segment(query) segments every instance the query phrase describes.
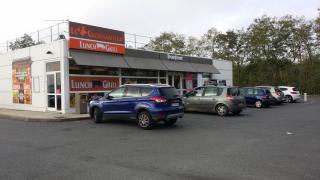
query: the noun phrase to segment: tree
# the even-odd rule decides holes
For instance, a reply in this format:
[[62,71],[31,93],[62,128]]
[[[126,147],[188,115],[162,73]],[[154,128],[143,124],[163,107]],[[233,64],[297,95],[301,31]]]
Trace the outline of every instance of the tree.
[[186,52],[186,38],[184,35],[178,34],[171,32],[163,32],[157,37],[152,40],[146,45],[145,46],[146,49],[151,49],[155,51],[159,51],[171,53],[181,54],[185,54]]
[[14,50],[23,48],[33,46],[38,44],[42,44],[43,42],[41,41],[37,43],[33,40],[31,36],[27,34],[23,34],[25,35],[20,38],[15,40],[15,42],[10,42],[9,48],[12,50]]
[[288,15],[281,17],[270,17],[266,15],[257,18],[251,23],[247,29],[237,30],[230,30],[222,33],[213,28],[209,29],[204,35],[199,38],[189,36],[189,37],[173,33],[163,33],[148,44],[149,48],[155,50],[197,56],[218,59],[223,59],[233,61],[233,74],[234,84],[238,86],[252,86],[261,84],[280,85],[280,84],[299,87],[302,92],[307,92],[311,94],[320,94],[320,9],[318,9],[319,15],[315,20],[308,20],[303,17],[295,17]]

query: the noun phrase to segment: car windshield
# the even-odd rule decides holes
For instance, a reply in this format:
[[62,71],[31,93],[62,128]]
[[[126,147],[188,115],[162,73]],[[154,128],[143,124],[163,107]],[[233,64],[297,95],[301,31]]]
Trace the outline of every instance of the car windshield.
[[172,87],[162,87],[164,88],[159,88],[159,93],[160,91],[161,96],[168,98],[178,97],[180,96],[176,88]]

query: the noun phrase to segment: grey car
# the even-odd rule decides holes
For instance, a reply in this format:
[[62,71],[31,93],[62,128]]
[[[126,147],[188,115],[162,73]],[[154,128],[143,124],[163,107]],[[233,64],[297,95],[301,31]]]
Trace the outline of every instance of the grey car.
[[235,114],[240,114],[246,106],[244,97],[240,95],[239,88],[235,87],[220,86],[208,85],[210,86],[197,87],[192,91],[184,95],[183,100],[185,108],[185,111],[189,111],[208,112],[216,113],[221,116],[224,116],[230,113]]
[[282,103],[284,99],[284,94],[278,87],[272,86],[257,86],[255,87],[263,88],[269,90],[273,98],[272,101],[273,104],[282,104]]

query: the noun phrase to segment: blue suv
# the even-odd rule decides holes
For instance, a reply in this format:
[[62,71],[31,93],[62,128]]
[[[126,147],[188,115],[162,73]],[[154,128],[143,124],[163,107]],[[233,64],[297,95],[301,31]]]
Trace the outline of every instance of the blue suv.
[[167,85],[149,84],[127,84],[115,89],[109,93],[104,97],[90,102],[90,115],[96,123],[100,123],[104,119],[132,119],[136,120],[139,126],[144,129],[150,129],[154,126],[156,122],[163,121],[167,124],[171,125],[175,124],[178,118],[182,118],[184,114],[184,107],[180,96],[177,90],[173,87]]

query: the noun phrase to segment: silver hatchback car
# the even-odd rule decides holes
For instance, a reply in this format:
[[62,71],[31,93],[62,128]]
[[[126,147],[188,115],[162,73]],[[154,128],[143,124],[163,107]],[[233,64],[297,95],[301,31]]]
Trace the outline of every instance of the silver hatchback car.
[[235,114],[240,114],[246,107],[245,102],[245,98],[242,96],[240,94],[239,88],[235,87],[220,86],[208,85],[210,86],[197,87],[192,91],[184,95],[183,100],[185,108],[185,112],[186,111],[211,112],[216,113],[221,116],[224,116],[230,113]]

